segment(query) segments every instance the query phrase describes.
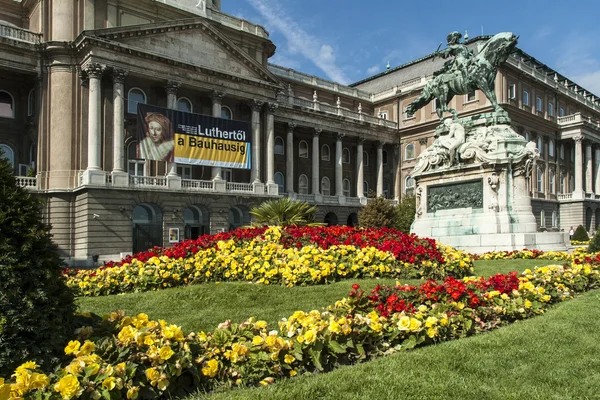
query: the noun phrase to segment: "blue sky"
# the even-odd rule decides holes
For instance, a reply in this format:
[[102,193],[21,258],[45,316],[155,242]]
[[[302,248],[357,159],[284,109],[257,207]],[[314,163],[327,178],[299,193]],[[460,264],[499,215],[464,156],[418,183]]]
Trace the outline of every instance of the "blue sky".
[[344,0],[222,0],[222,11],[262,25],[270,32],[270,38],[278,48],[270,62],[344,84],[355,82],[383,71],[388,61],[394,67],[431,53],[436,49],[450,31],[468,32],[471,38],[483,33],[487,35],[509,30],[520,35],[519,47],[542,62],[563,74],[600,97],[600,2],[596,0],[574,0],[567,2],[552,0],[508,0],[493,2],[488,0],[454,1],[424,0]]

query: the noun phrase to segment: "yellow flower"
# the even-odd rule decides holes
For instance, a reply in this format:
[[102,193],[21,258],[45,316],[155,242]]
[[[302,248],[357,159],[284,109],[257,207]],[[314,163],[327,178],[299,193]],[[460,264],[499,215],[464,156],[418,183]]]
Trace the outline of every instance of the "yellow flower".
[[411,318],[407,316],[402,316],[398,322],[397,325],[399,330],[404,331],[408,331],[410,330],[411,322]]
[[411,318],[410,321],[410,330],[412,331],[416,331],[420,330],[421,326],[422,326],[422,322],[415,318]]
[[68,400],[76,396],[80,388],[79,382],[76,376],[68,374],[59,380],[54,386],[54,391],[59,392],[63,400]]
[[532,302],[529,300],[525,300],[525,308],[531,308],[532,306]]
[[284,357],[284,362],[288,364],[290,364],[294,362],[295,361],[295,357],[290,354],[286,354]]
[[160,359],[165,360],[167,360],[171,358],[174,353],[170,346],[163,346],[159,351],[159,355]]
[[255,328],[259,329],[263,329],[267,327],[267,322],[263,320],[259,321],[258,320],[255,324]]
[[116,378],[112,377],[107,377],[102,383],[102,387],[106,388],[109,391],[113,390],[115,388],[116,384]]
[[297,375],[297,371],[295,370],[291,370],[289,374],[291,377],[295,376]]
[[79,350],[76,355],[79,356],[77,357],[87,355],[95,351],[95,345],[93,342],[86,340]]
[[208,377],[213,377],[217,374],[219,367],[218,361],[215,359],[211,359],[206,363],[206,367],[203,367],[202,370],[203,375],[210,376]]
[[252,343],[257,346],[260,345],[262,345],[264,343],[264,339],[260,336],[254,336],[252,340]]
[[4,383],[4,379],[2,378],[0,378],[0,399],[5,400],[5,399],[8,400],[10,395],[11,389],[11,385],[7,383],[7,384]]
[[157,382],[157,386],[159,390],[163,391],[167,388],[169,384],[169,380],[165,378],[162,379],[161,379]]
[[132,400],[133,400],[137,399],[140,388],[139,389],[138,385],[127,390],[127,394],[126,392],[127,399]]
[[316,333],[312,330],[308,330],[304,335],[304,340],[306,344],[309,344],[315,341],[316,339]]
[[160,374],[156,369],[157,368],[149,368],[145,370],[145,375],[147,379],[151,382],[159,380]]
[[126,372],[126,363],[124,362],[122,362],[118,364],[114,368],[117,375],[124,375]]
[[75,340],[74,341],[70,341],[64,350],[66,355],[69,355],[74,353],[78,351],[81,345],[79,341]]

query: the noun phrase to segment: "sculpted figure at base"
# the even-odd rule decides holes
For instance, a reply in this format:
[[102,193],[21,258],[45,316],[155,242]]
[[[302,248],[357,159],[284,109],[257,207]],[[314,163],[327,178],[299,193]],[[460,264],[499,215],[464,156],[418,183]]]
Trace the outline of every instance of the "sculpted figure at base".
[[448,37],[448,47],[440,53],[442,57],[455,56],[452,60],[446,62],[440,70],[434,73],[434,78],[426,84],[421,95],[409,104],[405,110],[410,117],[419,109],[434,99],[439,99],[439,107],[435,110],[441,122],[445,111],[452,113],[454,119],[458,119],[458,115],[455,109],[448,107],[449,103],[455,95],[467,94],[477,89],[481,90],[493,105],[495,112],[504,114],[504,110],[498,105],[494,90],[494,84],[498,67],[505,61],[514,50],[517,43],[518,37],[510,32],[499,33],[480,46],[478,54],[474,57],[471,50],[465,45],[459,42],[461,35],[457,32],[452,32]]

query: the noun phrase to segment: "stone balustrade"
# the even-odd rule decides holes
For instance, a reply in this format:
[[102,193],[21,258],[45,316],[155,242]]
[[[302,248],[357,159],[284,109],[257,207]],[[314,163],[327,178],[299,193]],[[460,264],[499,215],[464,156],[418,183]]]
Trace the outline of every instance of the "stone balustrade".
[[37,177],[17,176],[15,178],[17,186],[27,189],[29,189],[33,190],[37,189]]
[[0,37],[2,37],[33,44],[39,44],[41,41],[42,35],[28,30],[7,25],[5,25],[0,22]]

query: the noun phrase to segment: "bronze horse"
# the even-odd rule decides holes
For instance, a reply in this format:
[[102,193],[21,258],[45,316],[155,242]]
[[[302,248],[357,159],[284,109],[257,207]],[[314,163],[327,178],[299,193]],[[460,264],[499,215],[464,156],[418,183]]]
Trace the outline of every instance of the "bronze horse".
[[444,112],[451,112],[454,119],[458,119],[458,115],[455,109],[448,107],[449,103],[455,95],[466,94],[476,89],[482,90],[493,106],[496,112],[504,112],[498,104],[494,90],[494,84],[498,66],[505,62],[516,46],[519,37],[509,32],[501,32],[491,38],[480,48],[479,52],[469,63],[466,71],[452,70],[439,74],[426,84],[421,95],[411,102],[406,108],[407,115],[411,116],[419,109],[436,97],[439,101],[439,106],[436,111],[441,122]]

